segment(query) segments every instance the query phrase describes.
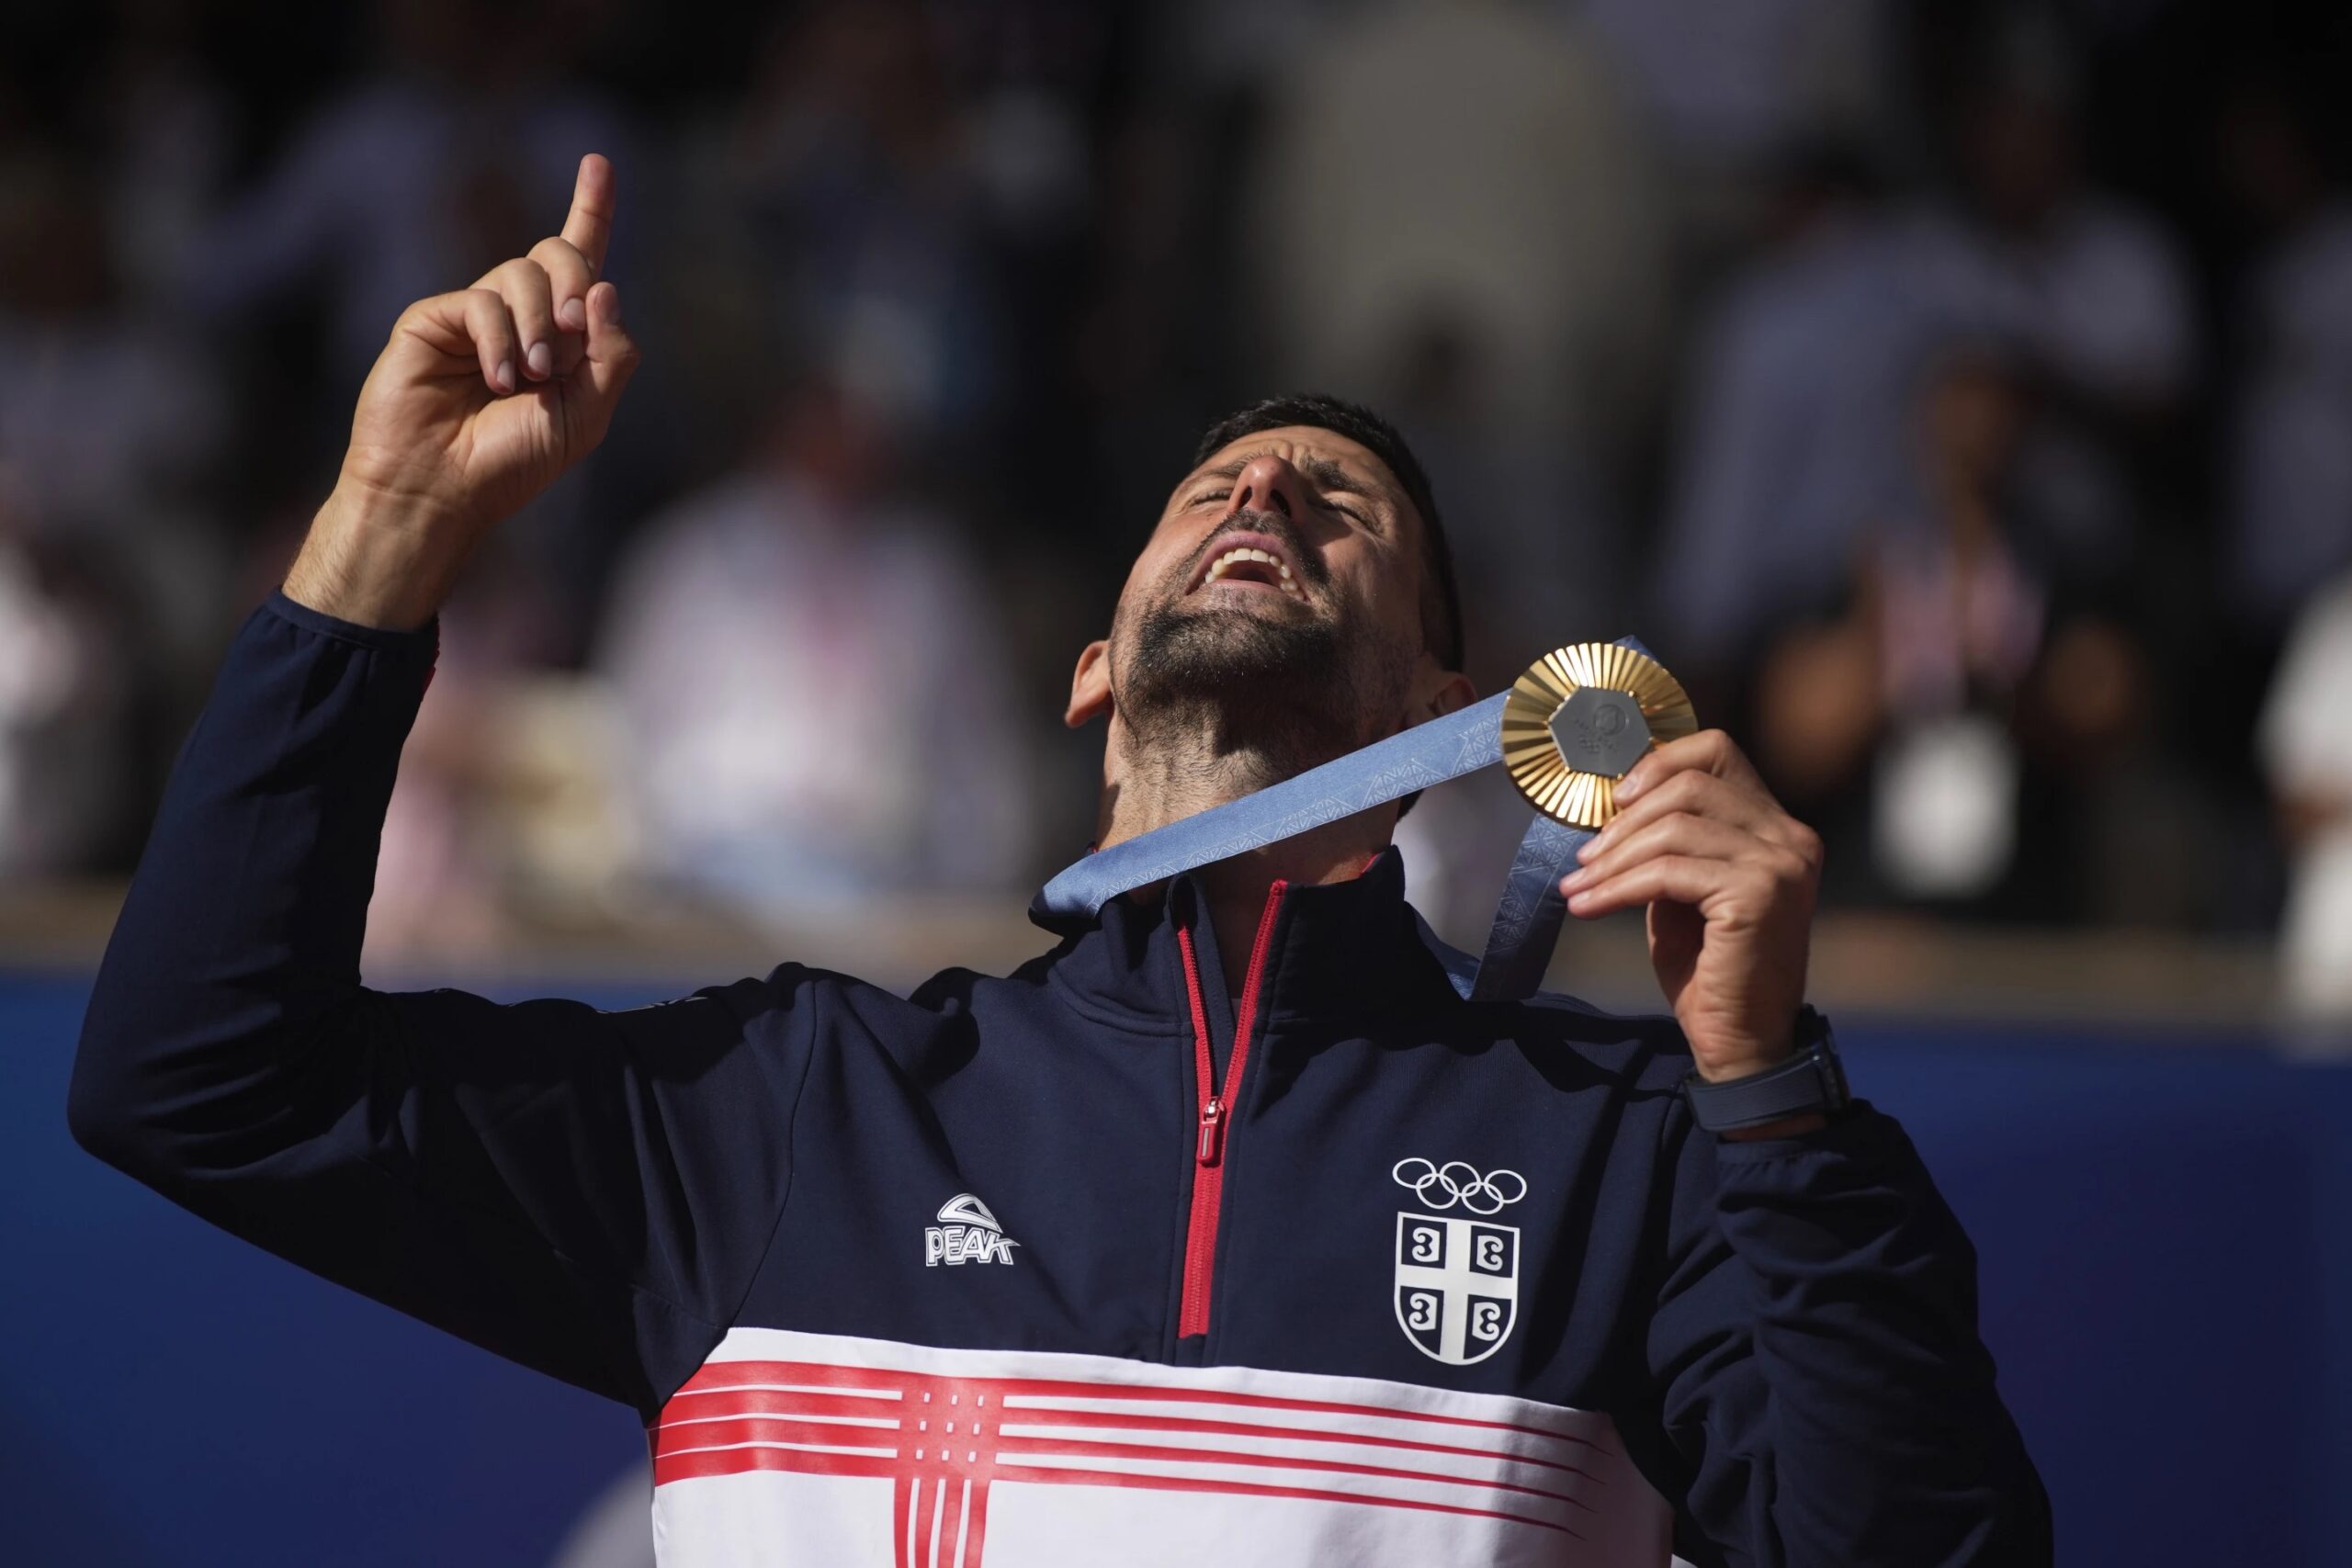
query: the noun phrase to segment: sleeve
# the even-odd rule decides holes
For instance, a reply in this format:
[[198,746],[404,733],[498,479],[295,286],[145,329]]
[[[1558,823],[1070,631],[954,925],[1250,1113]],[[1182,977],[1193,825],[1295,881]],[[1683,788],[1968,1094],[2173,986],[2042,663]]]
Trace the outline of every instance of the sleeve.
[[1678,1516],[1678,1551],[1698,1564],[2028,1568],[2052,1561],[2047,1495],[1995,1385],[1995,1364],[1977,1334],[1974,1250],[1898,1123],[1859,1101],[1820,1132],[1799,1138],[1737,1143],[1717,1140],[1676,1109],[1668,1153],[1674,1185],[1667,1266],[1647,1345],[1666,1435],[1685,1486]]
[[198,1214],[291,1261],[513,1359],[650,1413],[700,1362],[749,1289],[790,1181],[789,1125],[826,995],[810,972],[793,968],[654,1008],[612,1014],[560,999],[503,1006],[452,990],[395,995],[363,988],[357,965],[381,823],[401,746],[432,671],[434,634],[376,632],[322,616],[278,595],[244,625],[179,760],[96,980],[74,1067],[67,1114],[83,1146]]

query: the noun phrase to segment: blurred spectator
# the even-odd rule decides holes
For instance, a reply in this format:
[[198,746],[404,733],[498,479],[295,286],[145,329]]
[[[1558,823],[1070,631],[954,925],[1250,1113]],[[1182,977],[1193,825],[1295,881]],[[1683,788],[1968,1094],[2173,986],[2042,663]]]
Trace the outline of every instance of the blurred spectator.
[[[823,0],[780,27],[720,147],[706,148],[697,160],[715,197],[741,212],[772,268],[773,306],[786,330],[872,417],[931,444],[967,432],[997,389],[1000,371],[994,285],[982,240],[985,197],[1008,186],[989,184],[961,102],[943,78],[937,39],[924,8],[911,0]],[[1061,197],[1050,189],[1013,197],[1049,203]]]
[[1439,339],[1476,384],[1492,441],[1511,448],[1570,446],[1605,463],[1634,435],[1658,384],[1668,278],[1660,198],[1648,151],[1614,88],[1611,64],[1584,28],[1509,0],[1397,0],[1337,19],[1305,56],[1312,70],[1276,65],[1264,75],[1265,136],[1238,231],[1265,325],[1253,362],[1281,384],[1320,387],[1388,404]]
[[2016,478],[2048,543],[2077,567],[2119,558],[2131,545],[2135,521],[2129,465],[2134,444],[2160,428],[2184,395],[2193,362],[2195,333],[2186,280],[2173,243],[2149,220],[2088,186],[2083,175],[2065,62],[2047,35],[2026,30],[2007,36],[2003,56],[1964,90],[1955,117],[1958,200],[1925,209],[1912,224],[1905,262],[1940,334],[2007,342],[2027,356],[2021,368],[2039,385],[2037,417],[2021,437]]
[[1925,323],[1900,237],[1873,197],[1873,180],[1855,157],[1825,148],[1789,163],[1768,214],[1765,248],[1730,287],[1702,334],[1665,545],[1657,558],[1657,597],[1669,655],[1692,674],[1720,672],[1760,637],[1838,591],[1837,565],[1851,559],[1866,525],[1908,504],[1917,489],[1905,410]]
[[1804,144],[1865,130],[1883,73],[1885,8],[1871,0],[1746,0],[1732,6],[1714,0],[1566,0],[1559,8],[1583,11],[1636,83],[1638,96],[1683,163],[1703,168],[1762,170]]
[[[168,319],[141,306],[126,290],[124,257],[135,248],[110,204],[104,169],[45,151],[0,160],[0,501],[18,575],[11,604],[26,623],[0,630],[49,649],[61,626],[71,626],[76,672],[38,700],[68,704],[11,743],[30,748],[36,736],[61,749],[56,758],[20,754],[15,767],[49,777],[74,827],[57,821],[49,844],[10,857],[53,874],[112,869],[128,849],[122,836],[169,741],[136,728],[175,713],[213,646],[230,564],[205,498],[223,456],[235,414],[204,361]],[[45,659],[22,677],[41,686],[59,668]],[[83,646],[102,612],[107,647]],[[96,777],[100,755],[117,771]]]
[[2290,884],[2279,949],[2288,1002],[2297,1012],[2352,1024],[2352,576],[2342,576],[2314,595],[2298,618],[2262,716],[2260,747],[2290,862]]
[[[537,241],[560,215],[583,152],[605,152],[624,171],[637,168],[628,125],[570,68],[593,42],[592,13],[548,0],[505,6],[491,0],[375,0],[372,11],[381,51],[374,73],[349,84],[314,112],[271,169],[202,227],[182,261],[184,300],[204,317],[236,319],[313,289],[325,306],[337,401],[355,394],[393,322],[411,301],[458,288]],[[626,276],[635,233],[618,225],[605,270]]]
[[441,616],[434,678],[408,738],[384,825],[367,939],[369,958],[421,962],[493,951],[542,909],[532,907],[537,881],[564,880],[571,908],[560,911],[558,923],[582,924],[609,911],[626,861],[626,829],[605,784],[595,830],[604,847],[602,864],[588,875],[567,873],[579,857],[538,853],[568,823],[570,802],[545,784],[549,773],[605,779],[620,764],[617,747],[590,728],[574,728],[569,749],[552,770],[533,747],[548,728],[550,692],[563,678],[542,674],[562,636],[547,583],[523,565],[504,535],[493,533],[477,553]]
[[1029,871],[1027,727],[1005,683],[994,597],[942,519],[917,509],[887,487],[895,454],[863,404],[820,380],[783,400],[757,460],[657,517],[619,574],[602,662],[619,686],[646,852],[655,874],[760,914],[885,890],[1005,888]]
[[86,113],[94,141],[104,149],[104,191],[126,292],[146,309],[169,309],[186,247],[198,236],[235,152],[235,106],[227,85],[201,64],[196,50],[208,18],[198,7],[146,4],[116,7],[111,19],[119,29],[87,85]]
[[1960,198],[1894,220],[1881,214],[1860,165],[1837,155],[1795,164],[1769,224],[1770,246],[1734,286],[1705,334],[1657,592],[1669,625],[1699,671],[1722,669],[1790,616],[1819,604],[1871,526],[1928,503],[1916,443],[1905,429],[1913,377],[1934,344],[1960,340],[2004,344],[2034,392],[2006,479],[2045,558],[2078,578],[2117,573],[2129,557],[2135,524],[2132,458],[2143,431],[2157,426],[2184,391],[2192,339],[2187,291],[2170,246],[2150,224],[2083,189],[2071,121],[2053,81],[2014,66],[1969,90],[1957,133]]
[[0,484],[0,878],[56,876],[83,872],[105,857],[132,800],[134,766],[131,644],[116,597],[71,543],[28,536]]
[[18,503],[48,527],[106,530],[120,539],[152,526],[165,498],[183,492],[219,447],[225,413],[196,363],[156,321],[132,313],[122,295],[101,181],[90,170],[57,158],[34,155],[0,167],[0,466],[13,474]]
[[2241,306],[2245,362],[2232,428],[2233,574],[2238,604],[2267,630],[2282,629],[2308,592],[2352,563],[2352,205],[2332,180],[2303,118],[2277,86],[2266,84],[2238,94],[2222,126],[2223,165],[2233,193],[2267,243],[2245,284]]
[[1770,653],[1758,681],[1756,732],[1761,762],[1778,787],[1828,839],[1832,894],[1849,901],[1895,901],[1962,912],[2052,919],[2084,908],[2087,802],[2138,734],[2144,705],[2143,658],[2124,630],[2069,602],[2065,582],[2035,550],[2032,532],[2018,526],[2012,484],[2029,410],[2014,365],[1980,346],[1947,354],[1927,378],[1919,407],[1927,509],[1875,530],[1861,549],[1840,615],[1786,633]]

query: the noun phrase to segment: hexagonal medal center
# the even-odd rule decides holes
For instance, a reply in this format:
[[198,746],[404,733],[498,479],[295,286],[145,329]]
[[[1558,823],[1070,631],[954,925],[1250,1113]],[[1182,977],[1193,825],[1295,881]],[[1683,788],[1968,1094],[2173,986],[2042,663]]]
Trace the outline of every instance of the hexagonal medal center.
[[1549,719],[1549,729],[1564,760],[1571,768],[1612,778],[1622,777],[1645,754],[1652,736],[1636,699],[1625,693],[1596,687],[1582,687],[1568,697]]

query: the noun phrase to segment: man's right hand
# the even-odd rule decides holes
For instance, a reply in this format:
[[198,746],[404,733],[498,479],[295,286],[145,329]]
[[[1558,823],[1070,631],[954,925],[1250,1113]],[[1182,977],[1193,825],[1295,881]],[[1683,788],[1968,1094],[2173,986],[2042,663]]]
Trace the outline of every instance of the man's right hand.
[[408,630],[436,613],[466,556],[487,529],[521,508],[601,441],[639,353],[621,326],[616,288],[600,279],[614,209],[615,179],[609,161],[593,152],[582,159],[563,231],[484,275],[470,288],[420,300],[403,312],[363,387],[337,485],[317,517],[284,587],[288,596],[314,609],[364,625]]

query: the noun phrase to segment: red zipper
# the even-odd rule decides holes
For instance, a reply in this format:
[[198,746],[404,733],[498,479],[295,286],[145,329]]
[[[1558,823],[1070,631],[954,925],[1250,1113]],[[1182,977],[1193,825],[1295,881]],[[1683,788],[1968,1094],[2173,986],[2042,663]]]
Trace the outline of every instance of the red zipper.
[[1190,928],[1179,925],[1177,937],[1185,969],[1196,1050],[1196,1083],[1199,1100],[1196,1164],[1187,1232],[1179,1337],[1207,1333],[1229,1118],[1239,1090],[1252,1037],[1260,985],[1286,881],[1277,880],[1271,885],[1255,938],[1237,1011],[1236,1036],[1222,1089],[1213,1089],[1213,1057],[1197,960]]

